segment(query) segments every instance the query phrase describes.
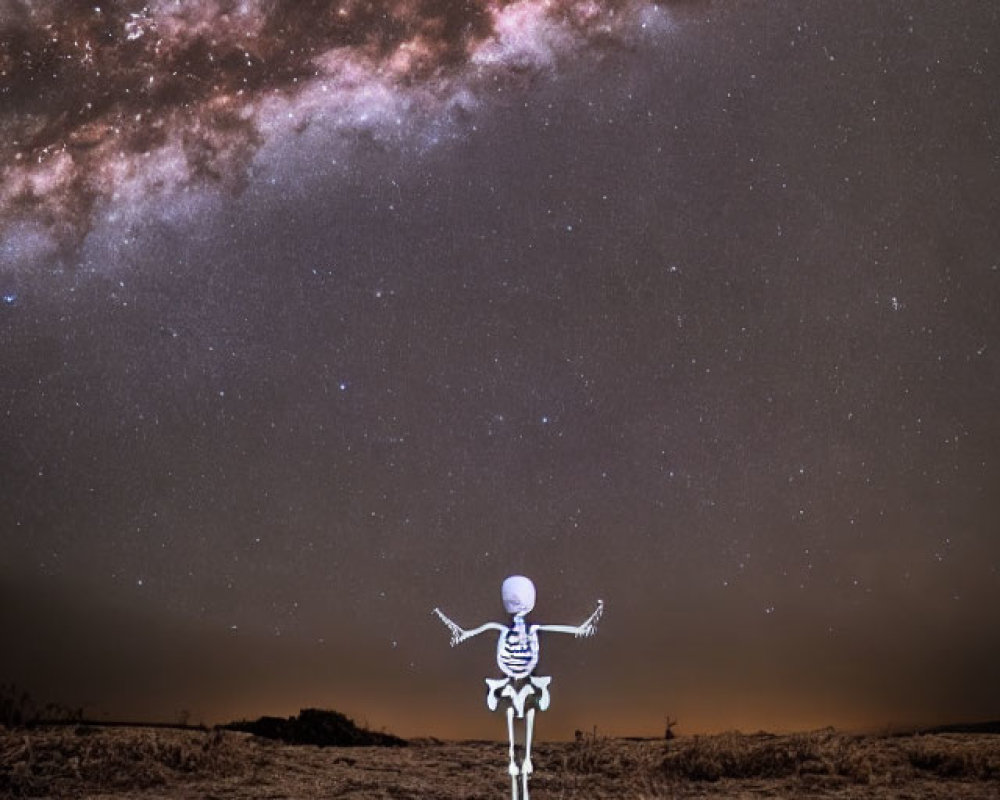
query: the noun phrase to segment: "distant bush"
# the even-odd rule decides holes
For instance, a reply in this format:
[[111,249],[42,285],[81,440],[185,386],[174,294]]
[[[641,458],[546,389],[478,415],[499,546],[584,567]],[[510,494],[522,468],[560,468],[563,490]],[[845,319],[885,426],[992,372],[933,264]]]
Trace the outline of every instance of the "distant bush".
[[355,746],[406,746],[406,741],[391,734],[359,728],[349,717],[337,711],[316,709],[302,709],[297,717],[282,718],[269,716],[262,717],[254,721],[240,721],[221,726],[230,730],[247,732],[261,737],[280,740],[291,744],[346,747]]

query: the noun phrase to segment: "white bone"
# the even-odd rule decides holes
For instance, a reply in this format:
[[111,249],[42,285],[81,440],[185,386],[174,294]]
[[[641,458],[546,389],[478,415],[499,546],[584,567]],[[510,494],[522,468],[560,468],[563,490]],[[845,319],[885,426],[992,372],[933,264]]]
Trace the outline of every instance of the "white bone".
[[515,575],[505,579],[501,588],[502,599],[506,611],[512,615],[517,614],[524,615],[530,613],[534,608],[536,597],[536,592],[533,582],[525,576]]
[[542,632],[555,632],[572,634],[578,638],[582,637],[586,638],[592,636],[596,633],[596,626],[602,615],[604,607],[603,600],[598,599],[595,611],[580,626],[556,625],[532,625],[531,628],[535,633]]
[[495,630],[503,632],[508,630],[507,626],[497,623],[486,623],[474,629],[466,631],[456,624],[442,612],[438,607],[432,610],[449,629],[452,635],[450,642],[452,647],[464,641],[488,630]]
[[495,711],[498,706],[499,700],[503,689],[508,683],[509,679],[496,679],[486,678],[485,681],[488,685],[487,700],[487,706],[490,711]]
[[516,777],[519,773],[515,758],[515,745],[514,722],[514,709],[508,706],[507,715],[509,742],[509,758],[510,758],[508,771],[512,777]]
[[528,789],[528,782],[530,777],[533,772],[533,766],[531,760],[531,750],[533,727],[534,723],[535,709],[531,707],[528,711],[525,726],[525,754],[523,759],[521,768],[522,784],[522,800],[528,800],[529,796]]
[[537,702],[538,710],[543,711],[549,707],[550,703],[550,695],[548,687],[551,682],[552,678],[547,676],[546,677],[538,676],[530,676],[528,679],[532,685],[540,691],[540,696]]
[[537,664],[540,651],[537,626],[526,627],[523,615],[517,613],[513,620],[513,627],[507,629],[498,639],[496,655],[497,664],[502,672],[512,678],[519,679],[525,678],[532,673]]
[[523,685],[520,689],[516,689],[509,681],[502,694],[510,698],[514,709],[518,718],[524,718],[525,701],[529,695],[534,694],[534,689],[532,685],[528,684]]

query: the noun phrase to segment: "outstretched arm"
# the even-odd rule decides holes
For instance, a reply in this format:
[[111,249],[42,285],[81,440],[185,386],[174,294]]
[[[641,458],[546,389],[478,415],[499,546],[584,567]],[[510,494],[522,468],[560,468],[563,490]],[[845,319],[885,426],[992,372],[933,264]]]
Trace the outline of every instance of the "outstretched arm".
[[505,630],[505,626],[498,623],[486,623],[474,629],[466,631],[445,615],[438,607],[432,610],[449,629],[451,633],[450,645],[453,647],[469,638],[473,637],[488,630],[497,630],[501,631]]
[[578,637],[589,637],[594,635],[596,631],[596,626],[603,613],[604,606],[603,601],[599,599],[595,610],[588,619],[578,626],[560,625],[540,625],[532,626],[536,631],[543,632],[548,632],[569,633]]

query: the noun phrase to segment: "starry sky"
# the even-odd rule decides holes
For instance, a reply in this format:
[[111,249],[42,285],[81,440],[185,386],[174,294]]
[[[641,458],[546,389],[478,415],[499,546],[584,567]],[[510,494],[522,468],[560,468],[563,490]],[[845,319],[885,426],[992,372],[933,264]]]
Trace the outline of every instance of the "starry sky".
[[1000,717],[1000,361],[1000,10],[989,0],[879,2],[638,0],[114,0],[104,3],[0,0],[0,680],[99,717],[213,722],[327,706],[404,736],[503,738],[504,721],[486,710],[483,677],[498,675],[488,636],[450,648],[435,605],[466,628],[504,617],[499,584],[510,573],[531,575],[539,589],[534,621],[578,624],[604,599],[606,611],[594,639],[543,634],[540,673],[553,675],[552,706],[538,721],[539,738],[570,738],[575,729],[656,736],[669,713],[681,732],[925,724]]

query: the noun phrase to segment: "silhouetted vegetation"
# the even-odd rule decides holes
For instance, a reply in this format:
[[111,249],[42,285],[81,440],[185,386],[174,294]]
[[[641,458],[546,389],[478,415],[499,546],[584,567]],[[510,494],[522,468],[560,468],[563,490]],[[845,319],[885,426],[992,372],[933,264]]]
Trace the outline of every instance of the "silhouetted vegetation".
[[78,722],[82,717],[82,709],[69,707],[61,704],[52,702],[40,703],[33,698],[30,693],[11,683],[0,684],[0,725],[7,728],[30,727],[40,724]]
[[290,744],[345,747],[362,746],[405,746],[406,741],[391,734],[371,731],[357,726],[349,717],[337,711],[316,709],[302,709],[297,717],[284,718],[265,716],[253,721],[233,722],[221,727],[231,730],[246,732],[269,739],[276,739]]
[[917,733],[926,734],[961,733],[972,734],[1000,734],[1000,720],[993,720],[984,722],[972,723],[963,723],[943,725],[922,729]]

